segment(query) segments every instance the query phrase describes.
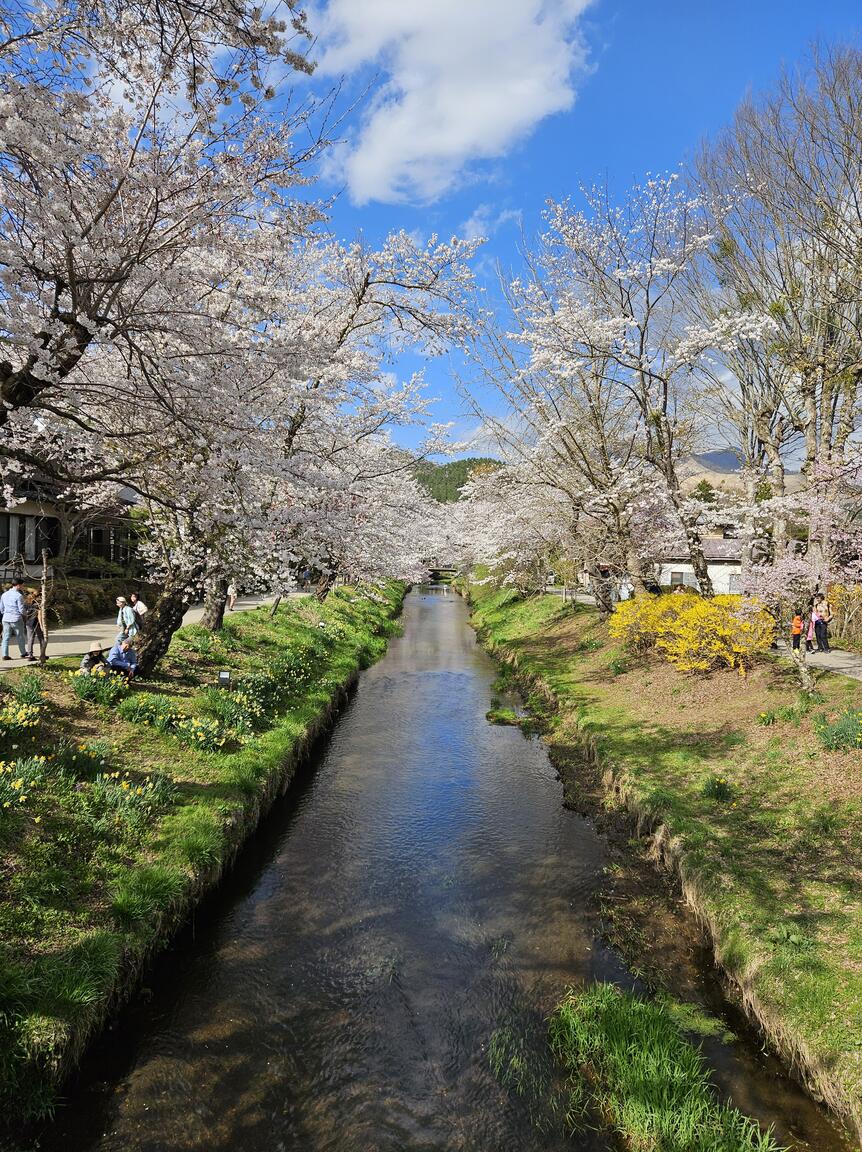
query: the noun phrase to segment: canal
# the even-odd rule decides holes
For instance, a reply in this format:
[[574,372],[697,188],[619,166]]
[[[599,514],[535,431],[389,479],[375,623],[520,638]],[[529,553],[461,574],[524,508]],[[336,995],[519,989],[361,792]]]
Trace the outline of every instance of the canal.
[[[286,798],[269,817],[224,884],[156,965],[135,1003],[96,1047],[39,1148],[67,1152],[501,1152],[611,1148],[602,1134],[536,1127],[536,1105],[501,1089],[489,1066],[488,1041],[497,1028],[525,1037],[541,1064],[543,1019],[568,984],[604,978],[631,983],[618,957],[594,938],[585,909],[602,882],[605,846],[589,822],[562,808],[560,786],[541,741],[486,722],[496,668],[475,642],[463,601],[446,588],[413,591],[405,603],[404,630],[380,663],[367,671],[330,737]],[[754,1050],[714,1047],[720,1083],[745,1107],[820,1151],[844,1147],[816,1107]]]

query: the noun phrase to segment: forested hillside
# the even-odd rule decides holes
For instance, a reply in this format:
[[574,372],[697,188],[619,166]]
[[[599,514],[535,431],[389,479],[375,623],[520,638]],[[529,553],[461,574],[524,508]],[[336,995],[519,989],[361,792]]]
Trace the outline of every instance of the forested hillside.
[[461,489],[475,470],[479,468],[492,470],[499,467],[499,462],[491,458],[477,457],[451,461],[441,464],[428,461],[417,462],[415,469],[416,480],[433,498],[442,503],[454,502],[459,499]]

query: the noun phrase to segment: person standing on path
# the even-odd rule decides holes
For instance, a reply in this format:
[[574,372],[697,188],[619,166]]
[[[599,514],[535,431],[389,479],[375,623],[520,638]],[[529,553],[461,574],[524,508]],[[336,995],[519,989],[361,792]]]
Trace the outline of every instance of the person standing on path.
[[136,619],[136,623],[138,630],[143,630],[144,624],[144,619],[148,611],[148,607],[140,598],[137,593],[130,593],[130,604],[135,614]]
[[834,617],[827,599],[824,595],[817,602],[815,606],[815,633],[818,650],[826,653],[830,652],[828,636],[828,625]]
[[229,611],[234,611],[238,593],[235,583],[232,581],[227,588],[227,605]]
[[799,650],[801,644],[804,622],[801,609],[797,609],[793,616],[791,624],[791,646],[792,650]]
[[34,662],[38,659],[33,651],[37,641],[40,648],[39,662],[44,663],[46,659],[46,641],[40,618],[42,605],[41,599],[37,591],[31,590],[27,598],[25,609],[26,646],[26,655],[29,662]]
[[133,608],[129,605],[124,597],[119,596],[115,599],[118,610],[116,625],[119,631],[117,640],[134,638],[138,631],[137,617]]
[[14,579],[10,588],[0,598],[0,610],[3,620],[2,643],[2,660],[10,660],[9,645],[12,635],[16,638],[21,658],[25,657],[26,650],[25,641],[25,615],[26,607],[24,598],[21,591],[22,580]]
[[804,631],[806,643],[806,651],[810,653],[814,651],[815,627],[815,621],[814,600],[810,599],[806,606],[804,621]]

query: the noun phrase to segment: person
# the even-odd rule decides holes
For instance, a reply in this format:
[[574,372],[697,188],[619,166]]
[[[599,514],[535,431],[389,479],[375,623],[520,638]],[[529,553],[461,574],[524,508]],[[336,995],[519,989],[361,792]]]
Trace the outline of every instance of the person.
[[118,610],[116,625],[119,630],[117,638],[118,642],[121,638],[132,638],[137,634],[138,630],[137,616],[133,608],[129,605],[124,597],[119,596],[115,599]]
[[9,649],[10,640],[13,635],[17,639],[21,659],[25,657],[26,652],[25,641],[25,601],[21,591],[23,581],[16,578],[9,589],[0,598],[0,610],[3,619],[2,644],[2,660],[10,660]]
[[227,592],[227,602],[228,610],[233,611],[236,603],[238,593],[237,588],[234,582],[228,583]]
[[139,630],[143,629],[144,623],[144,619],[148,611],[148,607],[140,598],[136,593],[132,592],[129,598],[131,606],[135,614],[136,621],[136,625]]
[[815,622],[814,603],[814,598],[808,600],[805,609],[803,621],[803,633],[805,637],[806,647],[806,651],[810,653],[814,650]]
[[804,625],[803,615],[801,609],[797,608],[794,613],[791,624],[791,641],[793,650],[799,650],[800,648]]
[[80,664],[80,669],[88,674],[92,673],[95,668],[101,666],[105,666],[106,662],[104,654],[106,648],[97,641],[93,641],[90,645],[88,652],[82,658]]
[[828,636],[828,626],[833,617],[830,605],[825,596],[820,597],[815,605],[816,620],[815,625],[815,634],[818,651],[826,653],[830,652]]
[[108,655],[106,663],[112,670],[126,676],[127,679],[132,679],[136,673],[137,667],[137,656],[131,643],[131,639],[127,637],[118,637]]
[[40,650],[39,662],[45,663],[46,658],[46,641],[41,622],[41,599],[36,589],[30,589],[25,605],[26,655],[29,662],[36,662],[37,658],[34,653],[35,644],[38,640]]

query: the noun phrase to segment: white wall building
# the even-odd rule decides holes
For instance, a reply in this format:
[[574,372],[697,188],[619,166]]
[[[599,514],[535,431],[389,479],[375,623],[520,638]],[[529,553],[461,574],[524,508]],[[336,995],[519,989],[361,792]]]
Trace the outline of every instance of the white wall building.
[[[718,537],[704,537],[701,543],[714,590],[718,594],[736,594],[742,592],[741,576],[742,562],[742,542],[737,539]],[[673,557],[663,557],[656,561],[657,582],[664,587],[682,585],[696,589],[698,585],[691,562],[686,554]]]

